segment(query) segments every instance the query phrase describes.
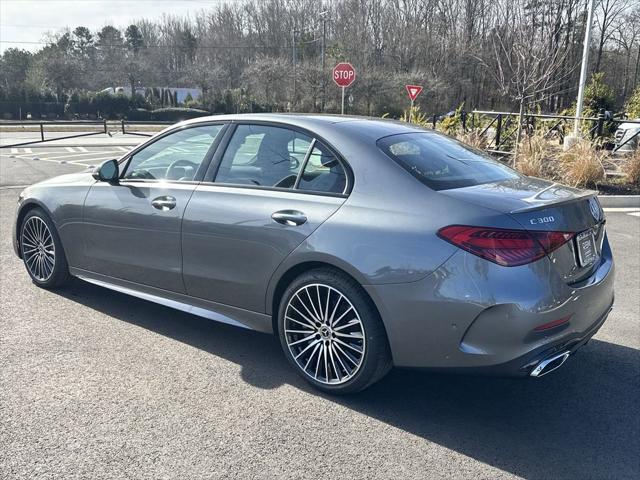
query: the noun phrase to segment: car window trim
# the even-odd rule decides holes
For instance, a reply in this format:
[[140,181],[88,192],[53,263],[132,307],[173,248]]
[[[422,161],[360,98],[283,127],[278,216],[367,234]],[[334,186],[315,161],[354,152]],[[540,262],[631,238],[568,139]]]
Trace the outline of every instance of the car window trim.
[[202,181],[197,184],[203,186],[211,186],[224,188],[243,189],[249,190],[268,191],[281,192],[306,195],[323,196],[346,199],[349,195],[345,193],[339,193],[305,190],[295,190],[291,188],[274,187],[242,184],[223,183],[219,183],[208,181]]
[[[221,142],[218,149],[215,154],[202,182],[203,184],[228,185],[238,188],[284,191],[290,191],[296,193],[322,195],[345,198],[349,196],[353,187],[354,181],[354,173],[347,161],[342,156],[334,147],[320,136],[313,132],[301,127],[283,122],[274,121],[246,120],[231,120],[228,128],[225,133],[225,138]],[[284,189],[275,187],[259,186],[240,184],[230,184],[215,182],[222,158],[228,147],[231,139],[238,125],[259,125],[270,126],[278,128],[286,128],[305,135],[320,143],[328,149],[342,166],[345,172],[346,178],[346,183],[345,188],[342,193],[310,191],[302,190],[291,188]]]
[[312,137],[312,140],[309,146],[304,158],[301,166],[296,176],[296,180],[293,185],[292,190],[298,190],[299,184],[301,180],[303,172],[307,165],[312,152],[315,147],[316,139],[315,137]]
[[237,124],[230,122],[224,134],[221,139],[220,143],[209,164],[206,172],[202,180],[205,183],[215,183],[214,180],[218,173],[222,158],[229,146],[231,140],[237,128]]
[[230,125],[230,122],[216,121],[210,121],[183,125],[166,131],[154,138],[153,141],[146,142],[140,145],[126,155],[119,161],[119,165],[126,164],[123,170],[121,170],[119,180],[124,181],[161,182],[166,179],[128,179],[124,178],[125,172],[129,167],[131,159],[138,153],[158,141],[174,133],[193,128],[220,125],[221,129],[213,140],[194,176],[193,180],[182,181],[176,180],[176,182],[183,183],[200,183],[205,177],[212,159],[221,143]]

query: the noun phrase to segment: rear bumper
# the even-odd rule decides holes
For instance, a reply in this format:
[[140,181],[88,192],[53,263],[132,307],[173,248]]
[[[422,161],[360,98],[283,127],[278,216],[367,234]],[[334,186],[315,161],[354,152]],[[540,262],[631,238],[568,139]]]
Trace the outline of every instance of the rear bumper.
[[[364,286],[380,310],[387,333],[395,366],[401,367],[507,375],[527,375],[536,363],[560,351],[575,351],[597,332],[612,308],[614,296],[614,263],[608,243],[605,239],[599,265],[592,275],[578,284],[570,285],[560,276],[549,258],[519,267],[502,267],[464,252],[458,252],[434,273],[421,281],[407,284]],[[544,331],[535,331],[536,327],[569,316],[569,321]]]
[[525,377],[529,376],[536,366],[544,360],[565,352],[570,354],[570,358],[595,335],[606,320],[612,308],[613,304],[611,304],[610,308],[586,331],[581,334],[573,334],[554,342],[543,345],[517,358],[502,364],[476,367],[450,368],[445,370],[449,373],[472,374],[496,376],[506,376]]

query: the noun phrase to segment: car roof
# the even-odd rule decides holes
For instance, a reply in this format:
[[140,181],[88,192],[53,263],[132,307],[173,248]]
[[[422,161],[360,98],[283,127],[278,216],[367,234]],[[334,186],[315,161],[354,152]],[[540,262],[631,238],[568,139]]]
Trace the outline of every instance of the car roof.
[[214,121],[237,122],[272,122],[306,129],[321,134],[326,134],[348,131],[350,134],[375,140],[385,136],[404,133],[419,132],[425,132],[423,128],[407,123],[394,120],[370,117],[350,116],[345,116],[326,114],[274,113],[240,114],[218,115],[194,118],[181,123],[181,125],[204,123]]

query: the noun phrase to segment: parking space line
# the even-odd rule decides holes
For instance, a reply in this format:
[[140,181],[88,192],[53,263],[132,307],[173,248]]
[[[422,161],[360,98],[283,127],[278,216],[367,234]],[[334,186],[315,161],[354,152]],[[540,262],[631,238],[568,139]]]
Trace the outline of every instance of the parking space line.
[[72,147],[65,147],[65,149],[69,152],[76,152],[76,150]]
[[89,150],[87,148],[83,147],[77,147],[79,151],[84,152],[89,152]]
[[640,217],[640,211],[635,211],[637,212],[631,212],[627,214],[629,215],[639,217]]
[[[116,155],[120,152],[106,151],[95,151],[97,152],[77,153],[77,152],[72,155],[66,154],[57,155],[48,157],[48,159],[52,160],[61,159],[69,159],[77,157],[83,157],[82,159],[88,160],[92,160],[91,156],[98,155],[109,155],[114,154]],[[113,156],[112,156],[108,158],[113,158]]]
[[116,147],[118,149],[121,151],[126,152],[128,152],[130,149],[120,146]]
[[114,157],[112,156],[106,156],[108,157],[103,157],[86,159],[74,160],[66,162],[66,163],[78,165],[87,165],[83,163],[80,162],[85,162],[89,161],[92,162],[96,161],[99,162],[101,161],[114,159]]

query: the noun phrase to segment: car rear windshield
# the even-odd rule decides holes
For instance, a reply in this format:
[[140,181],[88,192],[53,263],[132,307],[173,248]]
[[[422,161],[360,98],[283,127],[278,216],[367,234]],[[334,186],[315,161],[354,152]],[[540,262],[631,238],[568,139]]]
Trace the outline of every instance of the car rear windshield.
[[417,133],[399,134],[381,138],[377,142],[378,147],[388,156],[402,166],[425,185],[434,190],[442,190],[466,187],[520,177],[518,173],[504,165],[493,160],[484,153],[449,137],[434,133]]

